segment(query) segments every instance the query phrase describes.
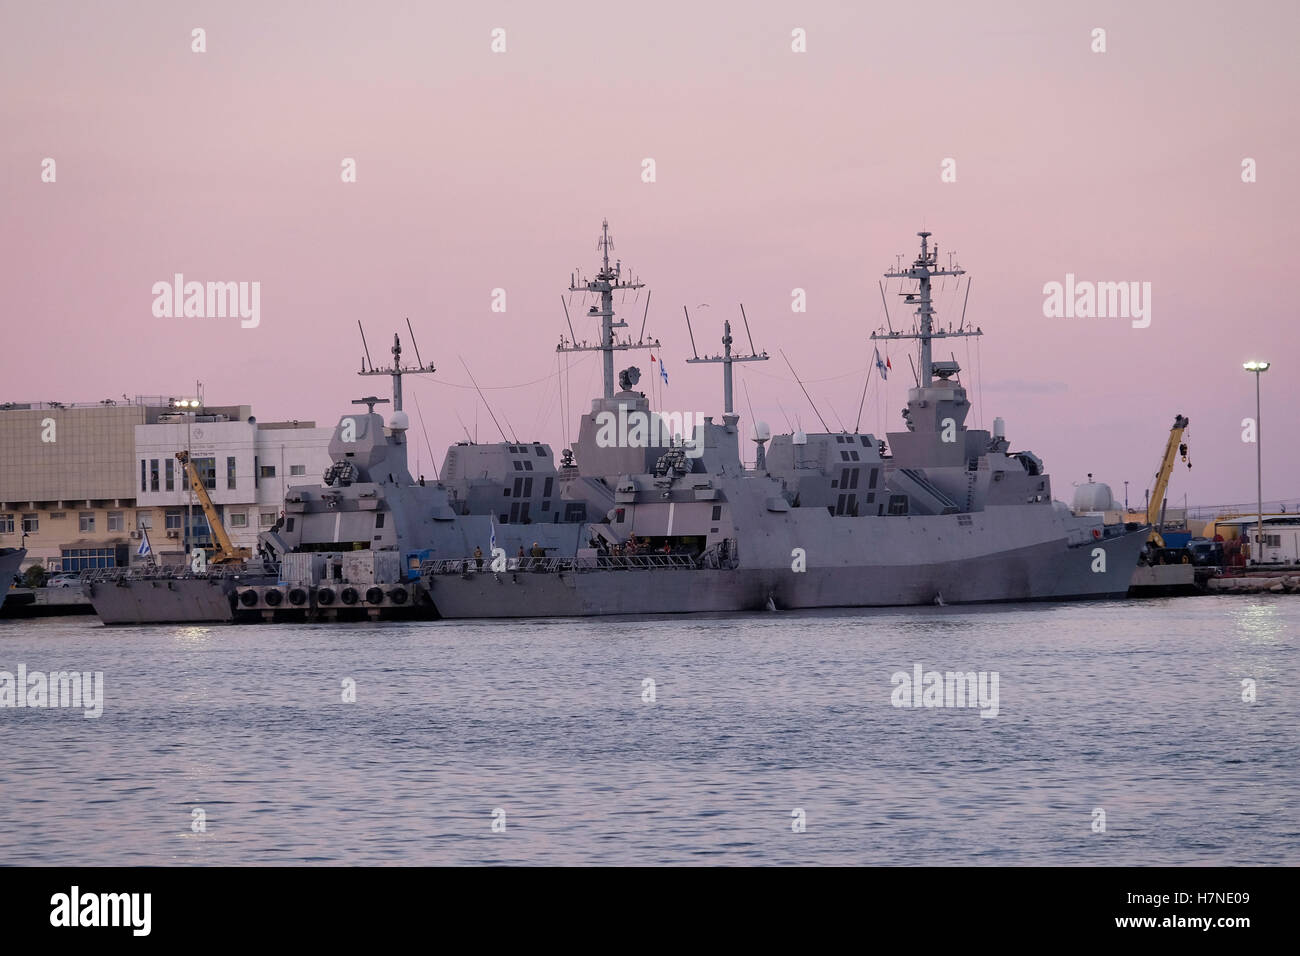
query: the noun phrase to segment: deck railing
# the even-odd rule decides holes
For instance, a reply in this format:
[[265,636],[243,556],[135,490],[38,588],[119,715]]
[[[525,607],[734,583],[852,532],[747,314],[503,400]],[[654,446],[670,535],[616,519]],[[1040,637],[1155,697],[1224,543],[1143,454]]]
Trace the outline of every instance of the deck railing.
[[[701,566],[694,556],[683,554],[651,554],[579,557],[540,557],[508,558],[505,571],[512,572],[546,573],[563,572],[581,572],[611,570],[691,569]],[[460,558],[427,560],[421,564],[421,573],[425,575],[440,575],[464,573],[492,573],[491,558],[484,557],[481,569],[477,566],[475,558]]]
[[144,565],[83,570],[81,577],[81,584],[119,581],[124,579],[137,580],[222,579],[231,577],[273,575],[277,573],[275,566],[265,562],[250,562],[239,565],[212,565],[204,572],[194,572],[187,566],[162,566],[152,567]]

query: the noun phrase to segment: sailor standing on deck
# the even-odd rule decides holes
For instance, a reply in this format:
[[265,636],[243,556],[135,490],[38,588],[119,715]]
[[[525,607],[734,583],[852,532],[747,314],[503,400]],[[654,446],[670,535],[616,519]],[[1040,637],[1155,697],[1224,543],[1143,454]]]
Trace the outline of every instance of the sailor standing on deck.
[[483,554],[480,547],[476,546],[474,553],[474,557],[476,565],[476,570],[481,572],[483,564]]

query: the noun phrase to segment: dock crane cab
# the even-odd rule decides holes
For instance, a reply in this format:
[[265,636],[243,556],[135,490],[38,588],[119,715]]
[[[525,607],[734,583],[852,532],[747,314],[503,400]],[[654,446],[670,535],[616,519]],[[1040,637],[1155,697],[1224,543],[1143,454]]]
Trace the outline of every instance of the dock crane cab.
[[186,451],[178,451],[175,456],[187,474],[191,489],[201,505],[217,546],[207,560],[208,564],[217,565],[242,563],[250,558],[251,554],[249,548],[235,548],[220,518],[195,465]]
[[1163,456],[1155,476],[1155,481],[1147,507],[1146,522],[1151,528],[1144,554],[1144,563],[1151,564],[1190,563],[1190,554],[1184,549],[1172,549],[1167,547],[1162,534],[1165,496],[1175,463],[1179,457],[1191,469],[1187,444],[1181,440],[1189,424],[1188,418],[1179,414],[1174,420]]

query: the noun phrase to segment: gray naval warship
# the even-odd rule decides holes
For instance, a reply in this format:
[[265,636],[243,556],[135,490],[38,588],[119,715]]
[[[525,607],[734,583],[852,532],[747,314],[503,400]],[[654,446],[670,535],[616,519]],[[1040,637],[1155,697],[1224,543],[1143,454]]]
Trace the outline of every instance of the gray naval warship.
[[614,376],[615,354],[659,344],[616,334],[628,325],[614,313],[614,293],[642,287],[612,261],[608,224],[602,226],[600,267],[592,279],[572,278],[569,289],[598,296],[587,316],[600,322],[599,342],[561,340],[559,350],[602,352],[603,387],[557,467],[551,447],[541,442],[459,443],[448,449],[438,482],[415,480],[409,472],[401,376],[432,371],[432,366],[403,367],[398,336],[394,336],[392,367],[363,366],[361,374],[392,376],[392,414],[386,424],[373,395],[357,400],[367,411],[341,416],[330,445],[332,463],[320,483],[289,488],[280,525],[260,535],[257,562],[205,570],[151,568],[97,572],[84,587],[104,623],[588,616],[1123,597],[1148,529],[1106,525],[1052,500],[1050,480],[1032,452],[1012,450],[997,420],[992,432],[966,427],[970,405],[956,361],[932,361],[934,339],[983,334],[977,329],[936,328],[931,278],[965,273],[941,268],[924,232],[916,261],[887,275],[916,286],[904,294],[916,317],[911,332],[879,331],[872,339],[916,340],[921,360],[903,417],[905,428],[882,439],[855,431],[769,435],[758,427],[756,466],[741,462],[739,417],[733,410],[732,365],[767,355],[735,355],[728,323],[720,355],[689,360],[723,365],[723,415],[686,426],[686,416],[653,412],[634,365]]
[[[329,446],[331,462],[319,484],[288,487],[280,521],[258,537],[258,555],[251,561],[205,567],[203,559],[184,567],[135,566],[86,572],[82,587],[104,624],[195,623],[243,621],[392,619],[437,617],[421,578],[421,568],[431,560],[458,554],[471,567],[473,551],[544,549],[550,553],[575,555],[582,526],[577,520],[553,523],[549,512],[558,502],[553,450],[542,443],[456,446],[447,452],[440,483],[411,476],[406,435],[410,423],[402,405],[402,375],[433,372],[433,365],[403,367],[401,338],[394,334],[391,368],[364,364],[359,374],[392,376],[393,411],[387,424],[374,407],[389,402],[371,395],[353,402],[367,409],[340,417]],[[504,483],[513,503],[498,526],[496,511]]]
[[[724,411],[720,423],[706,417],[689,438],[657,447],[621,424],[648,421],[647,435],[671,433],[636,386],[637,368],[625,369],[613,391],[613,352],[643,345],[614,339],[613,292],[629,286],[609,261],[607,228],[602,268],[591,282],[570,286],[599,294],[601,305],[589,313],[602,322],[600,350],[604,353],[604,391],[581,421],[577,441],[559,471],[564,512],[590,515],[576,554],[532,559],[522,566],[468,571],[454,559],[425,563],[424,580],[431,603],[444,618],[566,616],[1110,598],[1125,596],[1148,530],[1140,525],[1107,526],[1055,501],[1042,462],[1029,451],[1013,451],[998,419],[992,432],[966,426],[970,405],[957,362],[932,360],[934,340],[983,334],[980,329],[937,327],[931,293],[932,278],[965,274],[959,267],[941,268],[927,232],[920,232],[920,253],[909,266],[885,274],[913,286],[903,294],[916,320],[911,332],[880,331],[871,339],[914,340],[920,348],[915,382],[903,412],[904,430],[888,433],[884,441],[860,432],[792,433],[769,438],[760,426],[756,467],[747,470],[741,461],[739,418],[733,410],[732,363],[767,357],[733,354],[729,324],[720,355],[700,360],[724,365]],[[610,441],[611,431],[628,436],[626,441]]]

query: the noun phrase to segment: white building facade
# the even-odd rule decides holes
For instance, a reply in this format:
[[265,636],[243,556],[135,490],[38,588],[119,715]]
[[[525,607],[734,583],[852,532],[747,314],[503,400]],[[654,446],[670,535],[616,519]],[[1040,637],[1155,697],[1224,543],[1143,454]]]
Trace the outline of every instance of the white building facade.
[[314,422],[259,423],[250,416],[175,413],[163,416],[160,422],[135,426],[136,527],[131,535],[137,550],[143,535],[147,533],[154,559],[174,564],[195,547],[211,547],[214,542],[200,502],[192,490],[184,467],[175,455],[187,450],[234,546],[255,549],[258,533],[271,527],[279,517],[288,485],[317,483],[331,462],[327,448],[334,429],[316,427]]

